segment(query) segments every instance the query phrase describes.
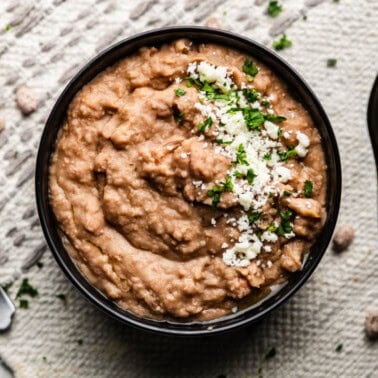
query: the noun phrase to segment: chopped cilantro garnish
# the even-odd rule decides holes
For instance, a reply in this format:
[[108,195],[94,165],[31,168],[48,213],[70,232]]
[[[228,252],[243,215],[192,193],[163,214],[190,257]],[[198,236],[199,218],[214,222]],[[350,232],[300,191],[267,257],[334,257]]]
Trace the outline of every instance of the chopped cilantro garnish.
[[176,96],[180,97],[185,95],[186,93],[186,91],[180,88],[176,89],[175,92]]
[[279,227],[277,227],[274,225],[270,225],[267,229],[268,232],[276,232],[278,228]]
[[252,59],[248,58],[247,58],[242,68],[243,72],[247,74],[249,79],[249,80],[253,80],[254,77],[259,71],[258,67],[253,63]]
[[8,23],[5,27],[5,31],[7,32],[11,30],[11,25],[9,24]]
[[332,58],[328,58],[330,59],[327,59],[327,67],[335,67],[337,63],[337,59]]
[[259,92],[254,88],[250,89],[244,88],[242,91],[243,94],[246,99],[251,103],[257,101],[260,96]]
[[278,151],[277,153],[279,156],[281,161],[285,161],[286,162],[289,158],[294,157],[297,155],[297,151],[292,147],[288,147],[288,150],[286,151]]
[[250,223],[257,222],[255,221],[259,220],[262,214],[262,212],[253,212],[255,213],[248,214],[248,219]]
[[213,125],[213,119],[210,117],[208,117],[204,122],[198,125],[198,131],[203,132],[204,132],[208,129]]
[[273,358],[276,354],[276,349],[277,348],[273,347],[266,353],[265,358],[267,360]]
[[341,343],[337,345],[335,349],[336,352],[341,352],[343,348],[343,344]]
[[230,176],[226,176],[225,182],[220,183],[219,185],[215,184],[211,189],[207,191],[207,196],[213,198],[212,201],[212,207],[215,209],[220,201],[220,197],[222,192],[231,192],[233,189],[233,184],[232,180]]
[[278,51],[289,47],[292,46],[292,41],[291,41],[287,38],[286,34],[283,34],[280,39],[273,42],[273,48]]
[[272,158],[272,154],[270,153],[266,153],[265,155],[264,153],[263,159],[266,160],[270,161]]
[[246,178],[248,183],[251,185],[253,184],[254,179],[257,175],[255,174],[253,169],[251,168],[250,167],[247,171],[247,173],[245,174],[239,171],[236,171],[233,173],[234,177],[239,178]]
[[311,181],[307,180],[306,180],[304,184],[304,193],[305,197],[309,198],[310,196],[311,198],[313,187],[313,183]]
[[39,269],[40,269],[44,266],[43,262],[39,261],[36,263],[36,264]]
[[255,177],[258,176],[253,172],[255,171],[251,168],[247,170],[247,176],[246,174],[248,184],[252,185]]
[[225,182],[221,184],[222,186],[223,191],[231,192],[233,189],[233,183],[231,177],[232,176],[227,176]]
[[260,104],[265,107],[270,107],[271,105],[269,101],[265,99],[261,101]]
[[232,144],[232,141],[225,141],[221,139],[215,139],[214,142],[218,144],[221,144],[228,145]]
[[280,123],[286,120],[287,119],[283,116],[275,115],[271,114],[267,114],[266,116],[265,114],[265,119],[268,121],[276,123]]
[[264,123],[265,119],[264,114],[258,110],[249,108],[245,108],[244,107],[243,112],[244,119],[248,128],[248,129],[252,130],[259,129],[262,124]]
[[292,192],[287,190],[286,190],[283,192],[284,196],[288,197],[292,195]]
[[236,163],[244,165],[248,165],[249,164],[247,160],[246,159],[247,157],[245,149],[243,144],[240,144],[237,149],[236,159]]
[[23,295],[28,295],[32,297],[36,297],[38,295],[38,291],[28,283],[28,278],[24,278],[22,282],[20,287],[16,295],[16,298],[18,298]]
[[186,79],[186,87],[194,87],[192,86],[202,87],[202,84],[200,80],[199,79],[195,79],[190,77]]
[[260,129],[261,125],[267,120],[273,122],[278,123],[282,122],[286,120],[286,118],[282,116],[269,114],[265,114],[257,109],[247,107],[243,108],[239,107],[234,107],[227,111],[230,113],[238,111],[242,111],[244,119],[249,130],[256,130]]
[[239,171],[235,171],[234,174],[235,177],[237,178],[241,178],[245,177],[245,175]]
[[292,218],[293,212],[290,210],[285,210],[287,211],[280,212],[280,215],[281,219],[286,220],[290,219],[291,216]]
[[205,82],[200,81],[199,79],[187,78],[186,86],[189,87],[195,86],[201,91],[205,92],[206,95],[209,100],[215,100],[220,99],[228,101],[230,100],[233,93],[237,93],[234,91],[230,91],[226,93],[221,93],[218,88],[213,87],[208,81],[203,81]]
[[19,307],[23,309],[28,309],[29,305],[29,301],[25,299],[20,299],[19,303]]
[[279,1],[270,1],[267,9],[267,13],[272,17],[275,17],[279,15],[282,11],[282,6],[277,2]]
[[83,341],[84,340],[81,339],[77,340],[78,345],[83,345]]
[[292,226],[290,221],[294,214],[293,213],[291,210],[285,210],[287,211],[282,211],[280,212],[281,222],[278,228],[277,227],[277,232],[280,236],[284,236],[286,234],[290,233],[292,230]]

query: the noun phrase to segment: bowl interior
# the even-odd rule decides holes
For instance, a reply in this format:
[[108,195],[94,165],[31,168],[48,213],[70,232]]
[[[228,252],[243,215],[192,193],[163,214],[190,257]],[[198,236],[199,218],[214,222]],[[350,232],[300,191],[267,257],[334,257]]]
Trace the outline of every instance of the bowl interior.
[[[111,316],[126,323],[147,330],[179,335],[198,335],[225,331],[260,319],[292,295],[306,280],[316,267],[327,247],[332,235],[338,214],[341,190],[341,169],[337,144],[329,121],[322,107],[314,94],[299,75],[274,53],[257,43],[239,35],[209,28],[197,27],[171,27],[152,31],[140,34],[117,43],[101,53],[86,65],[69,83],[57,101],[51,112],[42,135],[37,159],[36,174],[36,195],[38,210],[43,231],[49,246],[61,268],[73,283],[86,297]],[[308,254],[301,271],[292,275],[285,285],[257,304],[233,315],[207,322],[196,322],[188,323],[152,320],[139,317],[122,309],[87,282],[69,256],[63,245],[59,234],[56,220],[49,203],[48,176],[49,162],[54,149],[58,131],[65,118],[68,106],[77,92],[103,70],[123,58],[131,54],[141,47],[151,45],[158,45],[183,37],[199,42],[210,42],[225,45],[249,54],[265,64],[286,83],[293,96],[297,98],[309,112],[321,136],[328,168],[327,217],[324,227]]]

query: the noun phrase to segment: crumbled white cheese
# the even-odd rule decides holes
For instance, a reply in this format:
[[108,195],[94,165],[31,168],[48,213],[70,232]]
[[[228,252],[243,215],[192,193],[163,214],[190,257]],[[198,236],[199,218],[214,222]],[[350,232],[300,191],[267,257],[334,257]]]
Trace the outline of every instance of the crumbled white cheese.
[[215,226],[217,222],[216,222],[215,218],[211,218],[211,223],[214,227]]
[[271,268],[273,265],[272,261],[268,260],[266,264],[268,268]]
[[227,67],[221,66],[215,66],[203,61],[198,64],[197,68],[199,75],[200,80],[203,82],[207,81],[207,82],[211,83],[220,90],[224,93],[230,90],[233,83],[227,72]]
[[265,121],[264,126],[267,132],[268,136],[272,139],[276,140],[278,138],[280,127],[275,124],[269,121]]
[[262,241],[266,241],[274,243],[275,242],[279,239],[278,238],[276,234],[269,231],[266,231],[262,234],[261,239]]
[[290,180],[292,176],[291,171],[287,168],[283,166],[276,166],[273,171],[274,180],[277,182],[284,183],[285,183]]
[[307,135],[299,131],[297,131],[296,134],[298,142],[298,144],[295,148],[296,151],[298,156],[300,157],[304,157],[306,156],[308,151],[307,149],[310,145],[310,141]]
[[[226,67],[218,66],[202,61],[189,64],[187,72],[191,78],[210,83],[212,87],[223,93],[227,93],[228,99],[209,99],[204,90],[199,92],[199,101],[194,106],[204,118],[212,117],[213,123],[211,130],[215,137],[224,142],[214,147],[214,153],[228,156],[234,164],[227,173],[233,187],[233,194],[245,212],[258,212],[262,210],[272,195],[280,195],[283,190],[278,188],[276,184],[288,182],[292,177],[291,171],[276,152],[282,149],[282,144],[279,140],[280,127],[272,121],[264,121],[261,130],[251,130],[247,127],[244,111],[234,110],[247,108],[259,110],[263,109],[260,103],[261,99],[251,103],[241,89],[238,89]],[[223,254],[223,260],[227,265],[241,267],[248,266],[262,251],[271,252],[272,247],[263,243],[276,243],[279,237],[273,232],[265,231],[259,240],[249,220],[247,214],[243,214],[238,218],[232,217],[226,220],[227,224],[238,228],[240,233],[236,242],[232,239],[233,246],[229,247],[227,243],[222,243],[222,249],[226,249]],[[308,137],[303,133],[297,132],[298,146],[297,154],[301,157],[306,152],[309,145]],[[251,85],[243,84],[242,89],[252,89]],[[272,107],[266,110],[269,114],[274,114],[274,110]],[[206,189],[206,185],[198,183],[198,187]],[[205,135],[201,134],[198,140],[205,140]],[[284,137],[289,138],[290,134],[285,132]],[[276,219],[273,224],[278,227],[278,223]],[[210,223],[215,224],[214,217]],[[291,237],[292,232],[286,235]],[[208,145],[204,142],[203,147]]]

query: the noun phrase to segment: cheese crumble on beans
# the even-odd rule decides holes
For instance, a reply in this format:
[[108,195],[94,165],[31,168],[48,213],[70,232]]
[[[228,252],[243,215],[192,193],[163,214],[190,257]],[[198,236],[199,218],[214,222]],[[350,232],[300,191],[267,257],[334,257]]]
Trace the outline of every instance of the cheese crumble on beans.
[[[288,209],[281,217],[264,230],[259,227],[264,210],[270,198],[288,196],[298,197],[301,193],[297,191],[291,192],[285,191],[282,184],[286,184],[292,176],[288,161],[288,155],[292,157],[304,158],[310,145],[308,136],[300,131],[296,132],[297,145],[287,150],[282,143],[282,132],[279,125],[287,119],[276,114],[268,98],[264,98],[253,86],[253,77],[249,77],[251,84],[243,84],[238,88],[227,68],[203,61],[190,63],[187,69],[187,86],[196,86],[199,91],[199,101],[195,105],[205,119],[195,132],[206,134],[214,143],[215,152],[229,157],[234,164],[223,181],[208,190],[208,196],[212,197],[215,208],[221,200],[221,193],[225,191],[233,193],[244,212],[235,223],[241,234],[235,244],[229,247],[226,243],[221,247],[225,249],[222,260],[229,266],[245,267],[263,251],[271,252],[270,244],[277,242],[279,236],[289,239],[294,237],[292,218],[294,214]],[[194,185],[202,186],[203,182],[194,182]]]

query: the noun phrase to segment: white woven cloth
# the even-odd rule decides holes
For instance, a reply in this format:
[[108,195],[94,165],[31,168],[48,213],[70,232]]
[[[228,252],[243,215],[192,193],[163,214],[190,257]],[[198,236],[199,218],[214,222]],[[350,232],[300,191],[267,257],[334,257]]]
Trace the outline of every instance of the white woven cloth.
[[[0,283],[15,281],[10,291],[13,299],[22,279],[26,277],[39,291],[38,298],[31,299],[28,310],[18,309],[11,331],[0,335],[0,356],[18,377],[215,377],[223,375],[229,377],[369,377],[378,377],[378,343],[367,342],[363,330],[365,313],[369,306],[378,307],[378,289],[377,186],[376,171],[367,131],[366,118],[367,101],[378,67],[378,0],[372,0],[286,0],[282,0],[284,11],[276,20],[265,15],[267,0],[184,0],[135,1],[89,0],[1,0],[0,5],[0,116],[6,120],[6,129],[0,136]],[[307,80],[320,98],[332,122],[338,141],[342,158],[343,178],[342,206],[339,223],[352,223],[356,229],[356,238],[350,249],[341,255],[328,251],[311,279],[290,301],[257,325],[225,336],[191,340],[159,337],[128,328],[108,318],[81,297],[64,276],[47,250],[42,257],[43,268],[33,267],[22,273],[21,268],[31,256],[43,252],[44,243],[35,212],[33,172],[37,146],[48,112],[69,78],[95,53],[111,43],[140,31],[164,25],[191,24],[203,25],[210,16],[214,16],[222,27],[246,35],[269,45],[284,30],[294,45],[281,53]],[[23,83],[34,88],[40,100],[39,109],[29,117],[22,117],[14,102],[14,90]],[[326,66],[327,58],[337,58],[337,66],[331,69]],[[263,357],[273,346],[277,355],[267,360]],[[55,296],[62,293],[67,296],[67,306]],[[341,342],[344,346],[338,353],[335,349]],[[11,25],[10,30],[4,31],[7,24]]]

